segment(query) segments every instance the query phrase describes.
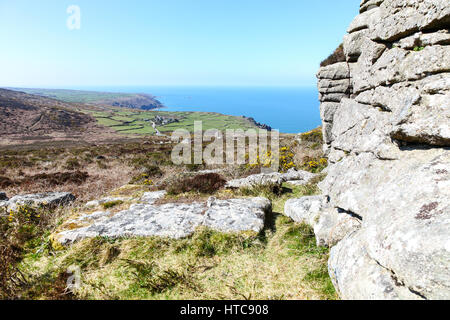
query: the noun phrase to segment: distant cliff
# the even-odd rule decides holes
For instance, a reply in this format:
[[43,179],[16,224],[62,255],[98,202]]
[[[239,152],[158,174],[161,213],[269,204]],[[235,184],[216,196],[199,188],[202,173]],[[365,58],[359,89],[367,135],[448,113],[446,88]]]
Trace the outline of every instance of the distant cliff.
[[341,54],[337,53],[323,64],[317,75],[326,152],[330,162],[327,178],[319,185],[327,202],[314,225],[319,240],[332,248],[329,263],[329,271],[335,286],[343,299],[450,299],[450,45],[450,6],[448,0],[362,0],[359,14],[350,25],[344,40]]
[[39,89],[17,88],[7,88],[9,89],[48,98],[50,98],[70,103],[80,103],[94,105],[103,105],[137,109],[148,110],[165,107],[162,103],[153,96],[148,94],[122,93],[87,91],[78,90],[56,89]]
[[117,98],[109,100],[102,101],[102,103],[107,104],[114,106],[129,108],[146,110],[150,110],[158,108],[162,108],[165,106],[161,102],[154,97],[150,95],[144,94],[136,94],[136,95],[129,97]]

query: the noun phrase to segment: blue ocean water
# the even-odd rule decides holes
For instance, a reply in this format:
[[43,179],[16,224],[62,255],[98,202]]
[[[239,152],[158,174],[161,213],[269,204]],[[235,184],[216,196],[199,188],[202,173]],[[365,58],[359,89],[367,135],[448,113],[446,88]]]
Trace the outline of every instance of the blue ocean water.
[[321,125],[317,88],[293,87],[186,87],[170,86],[163,87],[154,86],[150,87],[102,87],[91,89],[104,91],[117,92],[145,93],[154,95],[166,106],[168,111],[192,111],[215,112],[229,115],[253,117],[258,122],[267,124],[283,133],[297,133],[311,130]]

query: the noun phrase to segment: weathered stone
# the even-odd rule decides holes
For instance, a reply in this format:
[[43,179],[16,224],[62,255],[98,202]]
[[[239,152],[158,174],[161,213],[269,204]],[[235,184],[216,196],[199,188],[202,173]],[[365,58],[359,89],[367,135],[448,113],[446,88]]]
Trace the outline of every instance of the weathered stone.
[[[157,236],[174,238],[176,239],[185,237],[193,233],[198,226],[202,223],[203,217],[202,213],[207,209],[205,203],[179,204],[167,204],[159,206],[144,204],[132,204],[128,210],[124,210],[114,214],[109,212],[96,212],[90,215],[85,215],[65,223],[72,228],[61,232],[52,238],[62,245],[67,245],[86,238],[91,238],[99,236],[105,237],[116,238],[129,236],[140,237]],[[79,225],[79,229],[74,227]]]
[[339,62],[325,67],[321,67],[318,72],[317,77],[319,79],[326,79],[335,80],[348,79],[350,76],[349,70],[348,66],[346,62]]
[[147,192],[143,194],[143,195],[140,200],[140,202],[143,202],[149,204],[153,204],[158,200],[164,198],[167,193],[167,192],[163,190],[161,191]]
[[[329,163],[325,180],[318,185],[329,201],[327,206],[321,209],[314,227],[318,244],[332,247],[329,263],[330,274],[342,299],[450,299],[450,293],[450,174],[450,58],[450,38],[448,28],[450,21],[450,7],[447,0],[362,0],[360,12],[366,12],[354,20],[344,41],[344,50],[349,62],[351,93],[334,105],[327,105],[322,101],[334,101],[321,95],[321,112],[325,145]],[[328,85],[319,77],[319,90]]]
[[296,169],[292,168],[290,169],[289,169],[287,173],[281,174],[282,181],[298,185],[305,185],[309,183],[313,179],[318,175],[310,172],[299,170],[297,171]]
[[371,10],[379,7],[379,5],[385,0],[362,0],[361,4],[360,5],[360,13],[363,13],[369,10]]
[[325,143],[326,144],[330,144],[332,143],[334,139],[333,132],[333,123],[329,122],[323,122],[322,125],[322,129],[323,139]]
[[361,227],[362,221],[355,215],[336,208],[323,209],[318,220],[314,225],[314,232],[316,237],[316,241],[318,246],[332,247],[340,241],[346,236],[357,230]]
[[369,27],[369,23],[371,16],[375,14],[380,14],[377,12],[381,9],[377,8],[374,10],[366,11],[355,17],[353,21],[351,23],[347,30],[348,33],[352,33],[363,29],[367,29]]
[[450,7],[447,0],[386,0],[380,5],[380,9],[374,17],[370,20],[369,29],[371,30],[370,37],[375,40],[392,41],[405,37],[418,31],[430,29],[444,28],[448,27],[450,20]]
[[323,196],[309,196],[296,199],[290,199],[286,201],[284,210],[285,214],[296,222],[309,224],[309,226],[313,226],[317,223],[319,219],[320,213],[326,205],[326,198]]
[[395,48],[385,51],[379,59],[372,65],[360,59],[352,68],[352,84],[355,93],[380,86],[386,86],[401,82],[415,80],[419,80],[429,75],[446,72],[450,72],[450,47],[437,45],[435,46],[425,47],[423,50],[416,52]]
[[357,61],[362,52],[362,46],[364,41],[365,41],[368,30],[361,30],[350,34],[345,35],[343,40],[344,46],[344,53],[346,57],[348,62],[353,62]]
[[218,200],[213,198],[207,201],[209,209],[206,211],[203,222],[203,225],[212,229],[224,232],[235,232],[248,231],[250,230],[259,233],[264,227],[265,215],[271,211],[271,202],[265,198],[240,199]]
[[347,300],[383,300],[404,299],[411,300],[421,298],[409,290],[396,277],[395,273],[388,269],[383,267],[375,260],[369,256],[360,239],[358,233],[353,233],[331,249],[328,265],[329,273],[334,285],[342,299]]
[[351,87],[350,88],[350,83],[349,79],[335,80],[324,79],[320,81],[319,82],[319,92],[323,94],[332,93],[348,93]]
[[394,43],[394,45],[403,49],[410,50],[417,48],[434,45],[450,45],[450,32],[447,30],[439,30],[441,31],[430,33],[425,33],[419,32],[415,34],[405,38],[403,38],[398,41]]
[[226,183],[226,188],[237,189],[237,188],[257,186],[258,185],[281,185],[283,179],[280,173],[262,173],[260,174],[252,175],[245,178],[232,180]]
[[328,156],[328,161],[331,163],[336,163],[343,159],[349,152],[345,152],[341,150],[330,147],[330,150]]
[[332,205],[360,215],[365,225],[358,231],[364,234],[367,242],[364,246],[372,258],[394,272],[400,281],[422,295],[434,299],[448,297],[450,293],[450,276],[448,272],[448,265],[444,261],[450,261],[449,241],[448,232],[450,225],[450,152],[442,149],[420,150],[403,151],[400,159],[388,161],[378,160],[369,154],[347,157],[335,164],[325,180],[319,186],[330,197]]
[[319,101],[324,102],[340,102],[343,98],[348,97],[348,94],[342,93],[331,93],[323,94],[319,93]]
[[426,78],[413,83],[409,82],[402,82],[389,87],[381,87],[363,92],[354,98],[355,100],[364,104],[369,104],[383,111],[393,112],[390,115],[390,127],[388,127],[386,133],[398,140],[417,143],[425,143],[433,145],[450,145],[450,129],[448,123],[450,123],[450,77],[446,74],[438,74]]
[[339,108],[340,104],[338,103],[328,102],[321,103],[320,110],[321,119],[324,121],[329,122],[333,122],[334,115],[337,109]]
[[380,157],[388,157],[398,148],[392,142],[386,131],[389,130],[389,113],[381,112],[370,106],[358,103],[351,99],[344,99],[341,104],[340,108],[335,113],[332,131],[333,140],[332,145],[335,148],[346,151],[365,152],[371,152]]
[[50,193],[31,194],[23,195],[19,195],[12,197],[9,201],[8,205],[8,210],[16,210],[18,206],[22,206],[24,205],[34,207],[41,207],[39,206],[48,207],[52,207],[64,205],[74,201],[75,197],[71,193],[63,192],[48,192]]
[[[265,215],[271,211],[271,202],[267,199],[261,198],[218,200],[210,197],[207,204],[196,202],[188,204],[182,203],[171,203],[160,205],[141,203],[132,204],[129,209],[114,213],[107,211],[100,211],[82,215],[67,221],[63,224],[60,231],[52,236],[52,239],[61,245],[67,245],[80,240],[100,236],[113,238],[126,237],[147,237],[152,236],[167,237],[177,239],[186,237],[195,232],[196,228],[202,225],[222,232],[234,232],[247,231],[260,232],[264,226]],[[150,196],[152,202],[155,198],[156,192]]]

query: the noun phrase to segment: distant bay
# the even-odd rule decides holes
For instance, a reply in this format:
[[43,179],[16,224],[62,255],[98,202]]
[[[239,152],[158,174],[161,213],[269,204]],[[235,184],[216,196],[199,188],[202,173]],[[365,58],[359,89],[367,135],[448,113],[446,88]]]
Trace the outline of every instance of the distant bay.
[[187,86],[150,86],[148,87],[94,87],[72,88],[77,89],[113,92],[140,93],[152,94],[166,106],[166,111],[187,111],[216,112],[229,115],[253,117],[257,122],[264,123],[284,133],[297,133],[311,130],[321,125],[317,88],[313,87],[213,87]]

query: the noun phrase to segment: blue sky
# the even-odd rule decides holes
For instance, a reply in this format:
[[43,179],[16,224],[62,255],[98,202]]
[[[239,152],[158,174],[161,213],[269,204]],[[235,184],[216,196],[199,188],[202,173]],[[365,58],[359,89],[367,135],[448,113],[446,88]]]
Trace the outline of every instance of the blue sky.
[[[181,0],[73,0],[69,1],[59,0],[0,0],[0,86],[35,87],[182,85],[278,85],[313,86],[319,63],[341,43],[347,27],[358,12],[360,0]],[[69,5],[78,5],[81,10],[81,30],[69,30],[65,24],[69,15],[66,11]]]

